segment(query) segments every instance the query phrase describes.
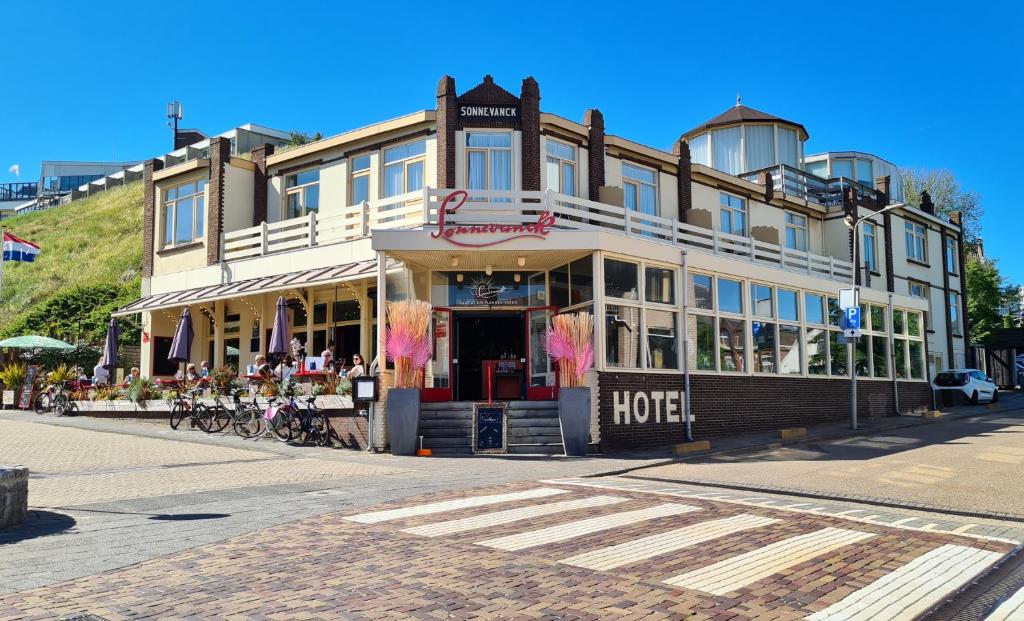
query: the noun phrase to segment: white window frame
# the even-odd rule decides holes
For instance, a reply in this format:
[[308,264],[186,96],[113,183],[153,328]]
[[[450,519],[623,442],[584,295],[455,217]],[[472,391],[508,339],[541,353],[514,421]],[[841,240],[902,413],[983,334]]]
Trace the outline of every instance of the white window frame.
[[[284,191],[283,196],[281,220],[293,219],[289,217],[289,200],[291,196],[298,196],[299,204],[301,213],[293,218],[307,217],[310,211],[319,211],[319,195],[317,202],[318,204],[316,208],[312,210],[308,209],[307,199],[306,194],[308,189],[315,186],[319,191],[320,175],[320,171],[318,167],[312,167],[303,170],[287,173],[284,177]],[[317,174],[316,180],[288,187],[288,178],[294,177],[297,183],[298,175],[315,170]]]
[[[372,157],[368,152],[360,155],[356,155],[349,158],[350,173],[349,176],[349,202],[352,206],[358,203],[355,197],[355,183],[357,179],[366,179],[367,191],[367,201],[370,197],[370,189],[372,182]],[[355,168],[355,162],[364,158],[368,161],[366,168],[357,170]]]
[[[785,231],[785,237],[784,244],[789,249],[804,252],[809,252],[809,220],[807,216],[799,213],[788,211],[784,211]],[[791,229],[794,233],[796,246],[800,246],[802,241],[802,248],[789,245],[789,232]],[[802,224],[798,221],[802,220]]]
[[[656,216],[660,215],[660,201],[658,183],[660,175],[657,169],[630,161],[622,160],[622,176],[623,190],[628,185],[633,186],[637,199],[637,206],[636,213],[643,213]],[[641,187],[648,187],[653,188],[654,204],[653,214],[643,211],[640,201],[642,196]],[[654,180],[654,183],[628,176],[626,170],[627,166],[651,172]]]
[[[746,199],[737,195],[722,191],[719,191],[719,228],[721,232],[742,237],[747,237],[750,225],[749,220],[749,211]],[[742,231],[738,233],[731,230],[726,231],[723,227],[723,218],[726,213],[729,213],[730,225],[730,229],[734,228],[735,214],[742,214],[743,220],[743,224]],[[742,207],[738,208],[724,203],[725,198],[738,200]]]
[[906,252],[908,260],[914,261],[927,264],[928,251],[927,236],[927,229],[925,226],[913,221],[905,220],[905,238]]
[[[869,271],[878,273],[877,264],[877,229],[875,224],[870,222],[865,221],[863,224],[863,258],[867,264]],[[871,244],[867,243],[870,238]]]
[[[571,196],[577,196],[576,189],[578,182],[578,172],[577,162],[579,150],[578,146],[574,144],[557,140],[547,137],[545,148],[545,168],[548,163],[553,163],[557,164],[558,176],[558,187],[554,187],[550,178],[547,179],[547,187],[559,193]],[[571,148],[573,155],[573,159],[568,159],[556,154],[552,154],[549,147],[552,143],[564,147]],[[566,188],[563,170],[564,165],[572,168],[572,186]]]
[[948,294],[949,297],[951,330],[954,336],[963,336],[962,332],[961,311],[960,297],[958,293],[954,291],[949,291]]
[[952,237],[946,237],[945,248],[945,258],[947,271],[951,274],[958,274],[958,262],[957,241]]
[[[604,291],[604,283],[595,283],[595,289],[601,286],[601,320],[607,317],[607,306],[627,307],[637,311],[640,364],[636,367],[622,367],[608,364],[607,353],[602,345],[600,369],[621,372],[669,373],[679,374],[683,370],[682,346],[684,336],[680,315],[679,296],[683,294],[679,289],[681,266],[651,261],[639,261],[634,257],[603,252],[600,258],[604,273],[604,261],[611,260],[636,266],[638,279],[637,299],[615,297],[606,295]],[[648,316],[648,311],[662,311],[671,313],[673,318],[676,346],[676,368],[655,368],[649,363],[652,356],[649,331],[650,323]],[[652,302],[646,300],[646,272],[648,268],[666,269],[672,271],[672,283],[675,299],[673,303]],[[593,303],[588,301],[586,305]]]
[[[912,280],[908,280],[908,296],[925,300],[928,306],[928,310],[925,314],[925,330],[932,330],[932,312],[931,289],[930,285],[920,282]],[[914,293],[915,287],[921,288],[921,296]]]
[[[199,177],[177,183],[161,190],[162,205],[161,224],[163,229],[161,239],[161,249],[168,249],[187,245],[205,240],[206,231],[208,227],[206,220],[206,214],[208,202],[208,179]],[[177,224],[177,203],[192,202],[192,233],[189,240],[180,241],[176,240]],[[177,196],[177,190],[188,185],[195,185],[196,189],[190,196],[182,198]],[[202,228],[201,235],[197,229],[200,216],[202,220]],[[172,199],[167,198],[173,189],[176,198]],[[201,207],[196,204],[201,196],[202,202]],[[168,226],[168,213],[172,215]]]
[[[381,154],[382,173],[380,179],[380,197],[389,198],[421,189],[426,183],[426,138],[418,138],[398,144],[390,145],[382,149]],[[388,169],[400,166],[402,169],[402,193],[391,195],[387,195],[387,178]],[[387,162],[387,152],[408,146],[422,141],[425,152]],[[418,163],[422,163],[422,176],[419,188],[410,189],[409,178],[409,167]]]
[[[485,191],[512,191],[516,188],[515,143],[515,135],[511,130],[471,129],[466,128],[465,132],[464,143],[465,162],[464,177],[467,189]],[[497,151],[509,151],[510,181],[510,188],[494,190],[491,183],[491,153]],[[470,188],[470,168],[471,160],[470,153],[479,152],[484,153],[485,188]],[[509,147],[487,147],[469,146],[469,139],[471,134],[501,134],[509,136]]]

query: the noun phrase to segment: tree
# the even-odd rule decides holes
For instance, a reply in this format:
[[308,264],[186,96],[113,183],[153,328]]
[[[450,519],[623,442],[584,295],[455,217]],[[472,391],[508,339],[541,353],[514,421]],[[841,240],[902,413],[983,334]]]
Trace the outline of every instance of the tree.
[[985,343],[995,330],[1004,325],[999,310],[1004,298],[1003,281],[993,260],[980,260],[969,255],[966,260],[965,273],[968,295],[967,310],[970,321],[970,343]]
[[298,146],[321,140],[323,135],[319,132],[315,132],[312,136],[305,132],[291,131],[288,143],[288,146]]
[[905,199],[905,203],[916,208],[920,208],[920,195],[922,191],[927,190],[932,199],[937,213],[947,215],[953,212],[960,212],[964,239],[967,244],[972,245],[981,238],[981,220],[983,213],[980,195],[976,192],[963,190],[951,171],[943,169],[936,170],[916,169],[900,169]]

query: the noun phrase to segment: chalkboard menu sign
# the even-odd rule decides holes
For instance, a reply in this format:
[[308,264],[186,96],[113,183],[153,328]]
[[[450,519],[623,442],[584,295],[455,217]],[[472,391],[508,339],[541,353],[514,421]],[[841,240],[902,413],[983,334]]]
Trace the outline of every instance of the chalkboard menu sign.
[[474,453],[506,453],[506,427],[505,404],[477,403],[474,408],[473,445]]
[[21,409],[31,409],[32,391],[39,367],[37,366],[28,366],[26,378],[20,394],[18,408]]

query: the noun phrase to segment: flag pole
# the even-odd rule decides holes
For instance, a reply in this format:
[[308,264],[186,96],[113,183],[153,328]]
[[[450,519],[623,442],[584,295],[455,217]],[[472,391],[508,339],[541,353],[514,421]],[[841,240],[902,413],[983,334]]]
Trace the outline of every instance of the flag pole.
[[5,243],[6,241],[6,225],[0,225],[0,301],[2,301],[2,289],[4,269]]

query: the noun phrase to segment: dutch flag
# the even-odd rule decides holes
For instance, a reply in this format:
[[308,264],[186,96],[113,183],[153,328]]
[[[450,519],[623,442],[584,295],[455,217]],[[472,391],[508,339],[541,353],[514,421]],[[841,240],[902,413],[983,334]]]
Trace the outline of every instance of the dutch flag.
[[3,261],[10,261],[33,262],[40,251],[40,247],[33,243],[19,238],[10,233],[5,231],[3,234]]

